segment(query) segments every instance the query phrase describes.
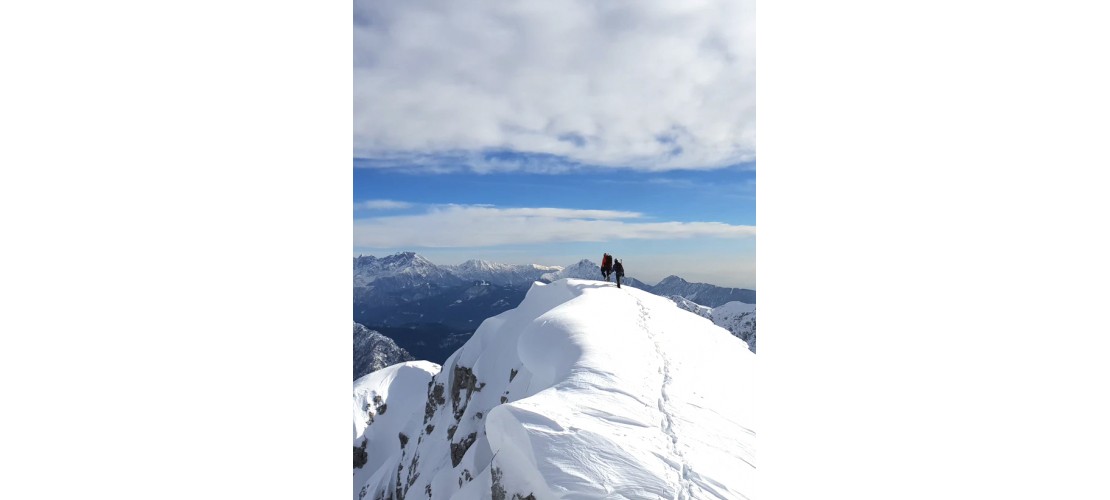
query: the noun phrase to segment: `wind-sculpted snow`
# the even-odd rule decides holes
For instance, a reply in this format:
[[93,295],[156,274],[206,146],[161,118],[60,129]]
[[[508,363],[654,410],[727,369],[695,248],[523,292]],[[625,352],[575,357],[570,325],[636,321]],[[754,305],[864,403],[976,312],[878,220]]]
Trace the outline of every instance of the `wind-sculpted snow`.
[[[360,432],[356,422],[356,464],[362,437],[381,459],[356,468],[354,498],[512,499],[599,498],[750,498],[754,471],[754,433],[751,429],[754,356],[740,340],[704,319],[680,309],[667,299],[631,288],[617,289],[613,283],[572,279],[533,285],[519,306],[486,320],[465,345],[449,358],[438,373],[417,390],[423,405],[412,404],[412,394],[398,390],[399,375],[382,397],[389,410]],[[404,424],[378,425],[395,414]],[[367,377],[398,371],[393,366]],[[403,402],[394,414],[394,397]]]

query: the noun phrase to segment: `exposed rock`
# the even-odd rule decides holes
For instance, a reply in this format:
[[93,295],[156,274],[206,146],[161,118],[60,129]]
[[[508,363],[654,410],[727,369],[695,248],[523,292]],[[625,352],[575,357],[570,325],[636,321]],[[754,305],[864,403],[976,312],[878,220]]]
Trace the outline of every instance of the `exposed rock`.
[[362,445],[359,447],[353,447],[354,452],[353,455],[353,467],[361,469],[368,461],[368,454],[365,450],[368,443],[368,439],[363,439]]
[[442,406],[446,401],[444,395],[444,388],[443,384],[434,384],[434,387],[430,382],[429,387],[428,401],[427,401],[425,409],[424,422],[426,424],[434,415],[437,406]]
[[491,488],[491,496],[492,500],[506,500],[506,491],[501,483],[502,477],[502,473],[501,469],[497,467],[493,467],[491,470],[492,483]]
[[468,449],[475,442],[478,434],[475,432],[470,434],[459,443],[451,442],[451,450],[452,466],[457,467]]
[[[451,393],[454,416],[456,420],[461,419],[467,404],[470,400],[473,393],[483,387],[478,385],[478,381],[471,368],[457,365],[454,368],[451,379]],[[466,390],[465,399],[461,391]]]

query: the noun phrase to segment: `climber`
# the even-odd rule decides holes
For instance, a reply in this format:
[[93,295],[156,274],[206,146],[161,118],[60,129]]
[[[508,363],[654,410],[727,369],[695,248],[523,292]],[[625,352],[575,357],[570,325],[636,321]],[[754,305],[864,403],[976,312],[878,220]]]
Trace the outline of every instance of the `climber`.
[[614,270],[616,275],[616,283],[618,288],[620,288],[621,279],[624,275],[624,269],[621,261],[617,260],[614,266]]
[[610,275],[612,271],[612,257],[608,253],[604,253],[601,264],[601,271],[602,275],[606,281],[610,281]]

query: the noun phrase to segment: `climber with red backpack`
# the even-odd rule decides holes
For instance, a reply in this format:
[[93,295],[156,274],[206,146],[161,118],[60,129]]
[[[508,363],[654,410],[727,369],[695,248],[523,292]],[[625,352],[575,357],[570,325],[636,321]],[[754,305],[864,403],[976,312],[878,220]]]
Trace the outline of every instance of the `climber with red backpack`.
[[600,267],[602,275],[606,281],[610,281],[610,275],[612,271],[612,257],[608,253],[604,253]]

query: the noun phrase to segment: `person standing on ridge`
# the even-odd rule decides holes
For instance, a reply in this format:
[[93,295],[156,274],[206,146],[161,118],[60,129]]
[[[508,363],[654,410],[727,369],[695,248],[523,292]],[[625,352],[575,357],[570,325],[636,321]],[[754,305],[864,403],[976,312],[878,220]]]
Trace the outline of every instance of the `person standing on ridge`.
[[608,253],[604,253],[601,264],[601,271],[602,275],[607,282],[609,281],[612,270],[612,257]]
[[620,288],[621,279],[624,275],[624,269],[621,261],[617,260],[614,266],[614,270],[616,275],[616,283],[618,288]]

